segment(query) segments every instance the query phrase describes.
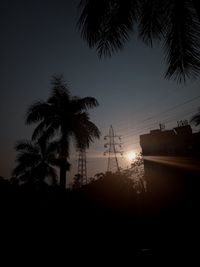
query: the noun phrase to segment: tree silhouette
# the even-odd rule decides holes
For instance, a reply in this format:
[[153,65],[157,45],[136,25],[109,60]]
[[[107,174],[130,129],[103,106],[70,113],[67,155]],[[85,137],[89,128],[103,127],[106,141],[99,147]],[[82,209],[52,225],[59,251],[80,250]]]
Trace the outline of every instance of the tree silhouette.
[[95,98],[91,97],[80,98],[75,96],[71,96],[68,86],[63,80],[62,76],[52,78],[52,89],[51,94],[47,101],[40,101],[33,104],[28,110],[26,120],[26,124],[38,123],[32,137],[34,140],[44,134],[48,140],[54,137],[58,137],[54,143],[58,154],[58,160],[60,171],[60,186],[64,188],[66,187],[66,171],[69,170],[69,162],[68,164],[70,139],[71,137],[77,148],[89,147],[89,144],[94,141],[94,139],[100,137],[100,133],[96,125],[90,121],[88,109],[98,106],[98,102]]
[[43,183],[46,178],[50,179],[51,184],[57,184],[57,175],[55,170],[52,166],[56,164],[55,152],[54,154],[54,149],[51,144],[47,143],[45,139],[41,138],[35,142],[26,140],[25,141],[21,141],[16,144],[15,148],[18,153],[16,161],[18,165],[14,168],[13,173],[14,177],[17,177],[21,182],[36,183]]
[[105,56],[110,56],[115,52],[123,49],[125,44],[129,39],[136,25],[138,26],[139,38],[149,46],[153,46],[153,41],[161,42],[166,54],[167,62],[166,78],[173,78],[178,80],[179,82],[184,81],[188,78],[192,78],[198,75],[200,68],[200,11],[199,4],[197,0],[110,0],[81,0],[80,5],[81,13],[79,18],[78,25],[82,36],[88,43],[91,48],[95,47],[100,57]]
[[105,176],[106,175],[102,172],[98,173],[97,173],[93,176],[97,179],[103,179]]
[[196,114],[192,117],[191,122],[193,122],[196,126],[200,125],[200,107],[197,114]]
[[82,181],[82,176],[79,174],[75,174],[74,178],[73,179],[73,183],[72,187],[73,189],[77,189],[81,187],[82,186],[81,179]]

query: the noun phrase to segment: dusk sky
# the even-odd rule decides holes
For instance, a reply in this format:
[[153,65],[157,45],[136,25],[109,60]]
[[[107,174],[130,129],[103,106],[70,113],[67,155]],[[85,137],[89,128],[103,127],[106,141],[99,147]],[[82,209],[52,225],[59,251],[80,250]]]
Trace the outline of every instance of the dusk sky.
[[[104,149],[104,136],[108,133],[111,123],[116,133],[122,136],[123,149],[125,156],[120,161],[121,166],[126,167],[130,165],[126,157],[127,152],[132,151],[140,152],[139,135],[157,127],[159,123],[165,123],[166,129],[176,126],[177,120],[190,119],[192,115],[196,113],[200,103],[200,86],[199,79],[192,81],[188,81],[186,85],[164,79],[166,65],[162,45],[156,46],[152,49],[146,46],[138,39],[136,32],[123,50],[109,58],[99,60],[97,53],[89,48],[86,42],[82,40],[76,26],[78,18],[77,6],[80,1],[74,0],[65,0],[21,1],[8,0],[1,3],[0,19],[1,31],[0,56],[1,67],[0,76],[0,120],[1,124],[0,137],[0,175],[9,178],[12,169],[15,165],[15,156],[14,145],[17,140],[30,139],[33,127],[24,125],[24,119],[28,106],[38,99],[47,100],[51,87],[50,83],[51,75],[63,74],[71,89],[71,93],[82,97],[87,96],[94,96],[99,102],[99,107],[90,111],[91,119],[99,128],[102,134],[101,139],[93,144],[87,154],[88,158],[88,176],[93,175],[98,172],[105,171],[107,160],[103,155]],[[72,151],[71,159],[72,167],[70,178],[76,171],[76,153]]]

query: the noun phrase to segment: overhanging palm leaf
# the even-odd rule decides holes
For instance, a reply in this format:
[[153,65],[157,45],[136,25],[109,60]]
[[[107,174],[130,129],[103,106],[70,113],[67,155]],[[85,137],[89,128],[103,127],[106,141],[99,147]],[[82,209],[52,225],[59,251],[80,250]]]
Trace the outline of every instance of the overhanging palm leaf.
[[179,2],[175,2],[175,3],[172,7],[170,18],[171,25],[168,26],[167,32],[167,36],[165,45],[167,56],[167,61],[169,66],[165,76],[168,78],[173,77],[179,81],[184,81],[188,78],[192,77],[196,77],[200,69],[200,55],[199,51],[200,43],[200,31],[199,22],[191,5],[188,1],[183,1],[181,6]]
[[[167,14],[167,10],[166,1],[164,0],[150,0],[148,1],[143,1],[141,2],[140,11],[141,9],[139,20],[139,36],[142,40],[143,42],[152,47],[153,45],[153,41],[161,41],[165,33],[166,27]],[[166,14],[166,16],[163,15]]]
[[129,38],[130,33],[133,29],[133,24],[136,18],[137,14],[137,1],[112,0],[92,1],[85,0],[80,2],[80,8],[83,7],[81,15],[78,24],[81,31],[82,37],[87,40],[90,47],[94,47],[95,46],[97,50],[100,57],[103,55],[106,56],[111,56],[112,53],[121,49],[125,46],[124,45]]
[[148,45],[152,46],[154,40],[164,42],[164,47],[167,57],[167,65],[166,78],[175,78],[179,82],[184,81],[188,78],[194,78],[199,74],[200,68],[200,6],[198,0],[111,0],[81,0],[80,5],[81,13],[78,21],[79,29],[84,40],[86,40],[91,48],[95,47],[99,55],[110,56],[115,52],[122,49],[129,38],[131,32],[133,32],[133,28],[136,23],[139,27],[139,37]]
[[192,0],[194,8],[195,8],[198,19],[200,22],[200,9],[199,0]]

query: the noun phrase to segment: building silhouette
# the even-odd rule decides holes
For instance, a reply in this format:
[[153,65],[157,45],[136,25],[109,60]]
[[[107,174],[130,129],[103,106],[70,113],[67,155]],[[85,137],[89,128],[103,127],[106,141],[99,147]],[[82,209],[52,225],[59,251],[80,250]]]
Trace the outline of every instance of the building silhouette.
[[145,179],[147,183],[147,190],[152,197],[160,204],[167,201],[172,201],[174,204],[174,200],[181,201],[189,201],[194,198],[199,194],[200,178],[200,132],[193,133],[191,126],[186,123],[178,123],[178,126],[170,130],[166,130],[160,127],[160,129],[152,130],[148,133],[140,136],[140,143],[144,160]]
[[151,130],[150,133],[146,134],[140,136],[140,143],[142,150],[144,156],[156,155],[171,156],[183,156],[198,157],[200,156],[200,152],[199,148],[200,144],[200,133],[193,133],[190,125],[183,125],[176,127],[171,130],[163,130],[161,129]]

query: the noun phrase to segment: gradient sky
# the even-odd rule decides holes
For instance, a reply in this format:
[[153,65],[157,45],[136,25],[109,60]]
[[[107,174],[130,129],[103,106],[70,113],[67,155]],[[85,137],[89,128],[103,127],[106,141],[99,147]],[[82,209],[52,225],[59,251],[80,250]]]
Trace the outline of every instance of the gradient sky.
[[[116,133],[122,136],[123,150],[125,154],[130,150],[140,151],[139,140],[139,134],[147,132],[151,129],[157,128],[159,123],[165,122],[166,128],[170,128],[176,125],[176,120],[190,119],[200,105],[200,88],[199,79],[195,81],[190,81],[185,85],[164,79],[165,65],[163,52],[159,45],[152,49],[146,46],[133,35],[132,39],[128,42],[124,50],[111,58],[99,60],[95,50],[91,50],[81,38],[76,26],[78,16],[77,9],[78,0],[48,0],[21,1],[8,0],[1,3],[0,18],[1,31],[0,54],[0,120],[1,124],[0,137],[0,175],[9,177],[11,171],[14,166],[15,152],[13,148],[16,141],[30,137],[33,128],[24,125],[24,117],[28,106],[35,101],[41,99],[47,99],[50,91],[50,76],[62,73],[69,84],[73,95],[96,97],[100,104],[98,108],[90,112],[92,121],[96,123],[102,133],[102,138],[93,144],[87,154],[88,158],[88,172],[89,176],[101,171],[105,171],[107,160],[103,157],[104,145],[103,136],[108,133],[109,127],[112,124]],[[71,161],[73,167],[70,175],[70,179],[76,171],[76,153],[72,152]],[[125,157],[119,161],[121,165],[127,167],[131,163]]]

